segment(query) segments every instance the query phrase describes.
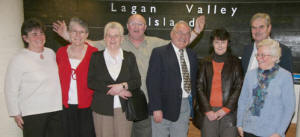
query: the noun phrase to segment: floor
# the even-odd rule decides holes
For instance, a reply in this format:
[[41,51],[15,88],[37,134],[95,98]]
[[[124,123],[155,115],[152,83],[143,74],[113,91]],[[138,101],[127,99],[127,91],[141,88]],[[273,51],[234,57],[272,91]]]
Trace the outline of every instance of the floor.
[[[200,130],[195,127],[194,126],[190,121],[190,126],[189,130],[190,128],[188,135],[188,137],[201,137],[200,134]],[[286,137],[295,137],[296,135],[296,124],[291,124],[286,134]]]

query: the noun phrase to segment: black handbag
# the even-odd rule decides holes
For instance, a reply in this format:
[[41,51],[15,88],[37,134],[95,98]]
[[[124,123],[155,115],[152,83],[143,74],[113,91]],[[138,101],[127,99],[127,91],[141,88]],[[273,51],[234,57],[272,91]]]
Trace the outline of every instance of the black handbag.
[[126,119],[129,121],[140,121],[148,118],[148,112],[147,101],[143,91],[139,89],[132,91],[133,94],[133,92],[137,93],[132,95],[134,96],[127,98],[129,99],[125,101],[125,111]]

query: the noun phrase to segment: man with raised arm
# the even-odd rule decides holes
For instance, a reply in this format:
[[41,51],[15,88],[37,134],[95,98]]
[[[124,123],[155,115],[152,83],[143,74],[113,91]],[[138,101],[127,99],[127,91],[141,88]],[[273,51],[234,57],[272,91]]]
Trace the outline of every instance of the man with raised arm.
[[[128,31],[128,35],[125,35],[123,41],[121,45],[122,49],[133,52],[135,54],[139,70],[141,74],[142,84],[141,88],[147,96],[146,80],[146,76],[148,68],[149,59],[153,48],[159,47],[167,44],[170,40],[166,40],[156,37],[144,35],[147,28],[146,21],[144,17],[139,14],[133,14],[128,18],[127,27]],[[132,132],[132,137],[151,137],[151,123],[150,118],[142,121],[137,121],[133,123]],[[190,41],[192,41],[203,31],[205,23],[205,16],[201,16],[197,17],[195,25],[194,30],[190,32]],[[65,24],[63,21],[58,21],[53,24],[53,30],[56,32],[62,37],[67,40],[69,39]],[[100,50],[104,49],[105,45],[103,39],[98,41],[87,41],[91,44],[95,46]]]

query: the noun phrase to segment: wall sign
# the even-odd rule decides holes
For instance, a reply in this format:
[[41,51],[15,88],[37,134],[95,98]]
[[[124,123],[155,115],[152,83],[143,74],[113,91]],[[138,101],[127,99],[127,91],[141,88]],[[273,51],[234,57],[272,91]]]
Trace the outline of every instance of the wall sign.
[[241,56],[243,47],[251,43],[251,36],[249,22],[252,16],[258,12],[264,12],[270,14],[272,21],[272,32],[271,37],[290,47],[292,51],[294,62],[294,72],[300,72],[300,20],[299,16],[300,10],[300,1],[296,0],[275,0],[271,1],[265,0],[194,0],[175,0],[171,1],[163,0],[154,0],[150,1],[136,0],[122,0],[124,1],[113,0],[109,1],[105,0],[57,0],[53,1],[43,0],[24,0],[24,8],[25,18],[36,17],[40,19],[47,24],[47,41],[46,45],[56,50],[61,46],[67,43],[57,36],[51,29],[51,25],[55,20],[62,19],[67,21],[73,16],[77,16],[87,21],[89,25],[90,33],[89,38],[93,40],[103,39],[103,29],[105,24],[110,21],[117,21],[125,26],[129,15],[137,13],[142,14],[146,19],[148,27],[146,33],[147,35],[156,36],[169,40],[169,32],[176,22],[180,20],[185,20],[193,28],[197,16],[202,15],[206,15],[206,25],[204,33],[193,43],[193,50],[197,52],[199,58],[207,56],[210,45],[209,38],[210,33],[214,28],[224,27],[229,31],[232,37],[230,44],[234,55]]

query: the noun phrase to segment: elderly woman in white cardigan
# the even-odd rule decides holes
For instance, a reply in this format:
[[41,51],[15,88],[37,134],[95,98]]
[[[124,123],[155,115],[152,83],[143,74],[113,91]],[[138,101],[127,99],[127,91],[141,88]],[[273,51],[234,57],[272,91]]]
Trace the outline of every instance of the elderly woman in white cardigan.
[[23,129],[23,137],[62,137],[63,135],[61,120],[61,115],[60,111],[62,108],[61,89],[59,81],[58,70],[55,58],[55,54],[54,51],[44,46],[46,38],[44,32],[44,27],[42,23],[35,19],[29,19],[22,24],[21,33],[25,45],[25,49],[23,49],[16,55],[12,59],[9,64],[6,75],[5,84],[5,95],[9,116],[13,117],[20,128]]

